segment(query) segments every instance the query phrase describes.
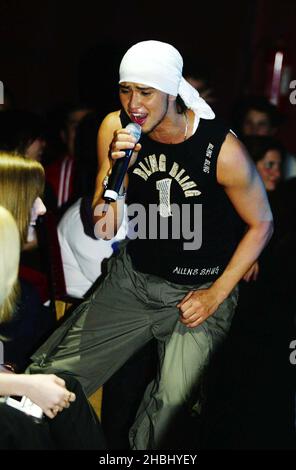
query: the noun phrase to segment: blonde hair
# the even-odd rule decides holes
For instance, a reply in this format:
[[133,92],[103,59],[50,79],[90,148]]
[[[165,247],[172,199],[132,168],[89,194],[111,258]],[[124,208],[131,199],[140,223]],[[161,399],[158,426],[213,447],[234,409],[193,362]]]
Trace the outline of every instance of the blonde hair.
[[27,241],[28,226],[29,226],[31,214],[31,209],[36,198],[43,195],[44,188],[44,183],[45,179],[43,167],[39,162],[23,158],[19,155],[4,152],[0,152],[0,204],[9,210],[15,219],[20,233],[20,237],[22,245]]
[[11,213],[6,209],[0,205],[0,322],[7,321],[10,317],[14,308],[15,298],[17,291],[17,280],[20,252],[20,237],[17,225]]

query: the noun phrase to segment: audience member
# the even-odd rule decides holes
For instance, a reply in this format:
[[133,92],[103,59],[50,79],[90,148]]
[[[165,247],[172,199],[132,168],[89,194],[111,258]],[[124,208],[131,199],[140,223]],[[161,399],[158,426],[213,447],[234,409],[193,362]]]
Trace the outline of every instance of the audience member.
[[[19,154],[27,158],[38,161],[42,163],[44,151],[46,146],[45,134],[46,128],[46,121],[39,115],[30,111],[18,110],[9,110],[1,113],[0,116],[0,151]],[[57,203],[52,187],[48,184],[45,184],[44,199],[47,207],[55,212]]]
[[[284,118],[275,105],[271,104],[264,96],[249,96],[238,102],[235,107],[233,119],[233,130],[238,133],[239,137],[243,139],[244,137],[254,135],[275,137],[280,127],[284,123]],[[296,176],[296,160],[295,156],[287,152],[282,172],[285,179]]]
[[60,155],[54,155],[53,160],[46,165],[45,166],[46,180],[52,185],[57,201],[57,205],[60,213],[63,213],[65,210],[73,200],[74,193],[73,186],[73,182],[75,171],[75,157],[74,144],[77,126],[82,119],[88,114],[94,110],[89,104],[80,104],[69,106],[61,112],[59,134],[63,144]]
[[[293,431],[292,417],[293,409],[293,388],[292,373],[289,369],[285,350],[293,337],[291,335],[296,307],[294,273],[296,257],[295,235],[296,231],[295,216],[295,178],[281,182],[281,167],[285,157],[285,150],[281,143],[272,137],[263,135],[245,136],[243,141],[259,172],[266,189],[274,218],[274,234],[259,259],[245,275],[243,280],[252,282],[240,282],[240,293],[236,312],[229,336],[224,348],[218,353],[210,371],[208,386],[208,400],[204,418],[203,433],[204,447],[223,449],[292,449]],[[220,391],[219,398],[215,392],[218,387]]]
[[198,91],[200,95],[205,101],[214,106],[217,100],[213,86],[212,79],[208,66],[202,64],[200,60],[196,60],[196,58],[192,57],[184,58],[184,64],[183,75],[186,80]]
[[[99,450],[105,448],[104,439],[99,422],[87,401],[78,381],[70,377],[61,378],[55,375],[36,375],[14,374],[8,364],[2,364],[0,370],[0,396],[5,397],[0,400],[0,450],[12,450],[69,449],[67,450],[92,449]],[[19,230],[11,214],[5,208],[0,207],[0,311],[0,324],[3,320],[3,301],[7,304],[17,277],[20,248],[20,237]],[[38,424],[31,415],[10,406],[6,402],[6,395],[11,395],[15,398],[25,396],[41,408],[45,416]],[[8,316],[6,310],[5,317],[6,322]]]
[[[38,216],[44,214],[46,210],[40,198],[43,194],[44,182],[44,171],[42,165],[38,162],[7,153],[0,153],[0,204],[11,211],[18,225],[22,247],[25,245],[36,223]],[[34,350],[53,328],[55,324],[50,311],[45,308],[41,308],[40,298],[33,286],[21,279],[20,288],[21,293],[19,302],[14,312],[13,320],[8,324],[2,324],[0,328],[0,334],[10,339],[5,345],[5,352],[7,359],[15,364],[19,371],[24,369],[31,354]]]

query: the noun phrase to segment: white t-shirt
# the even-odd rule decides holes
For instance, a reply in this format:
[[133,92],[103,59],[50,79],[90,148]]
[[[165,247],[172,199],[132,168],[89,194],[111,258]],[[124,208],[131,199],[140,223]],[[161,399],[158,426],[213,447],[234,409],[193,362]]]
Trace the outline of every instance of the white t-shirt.
[[112,255],[113,251],[112,245],[126,237],[127,229],[126,216],[115,237],[110,240],[103,240],[101,239],[95,240],[85,234],[80,216],[80,209],[81,199],[78,199],[65,213],[58,225],[58,235],[60,246],[65,278],[67,293],[73,297],[82,298],[96,280],[101,274],[101,264],[104,259],[108,258]]

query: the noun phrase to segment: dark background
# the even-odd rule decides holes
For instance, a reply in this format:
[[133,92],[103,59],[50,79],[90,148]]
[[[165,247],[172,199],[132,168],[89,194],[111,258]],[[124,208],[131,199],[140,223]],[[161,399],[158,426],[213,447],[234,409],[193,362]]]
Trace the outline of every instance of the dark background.
[[[77,3],[66,1],[31,0],[23,2],[15,0],[0,0],[0,54],[1,58],[0,79],[12,92],[18,106],[37,111],[46,112],[62,102],[79,97],[101,102],[103,107],[112,108],[117,93],[118,65],[123,52],[135,42],[148,39],[156,39],[172,43],[183,54],[194,56],[209,70],[218,99],[217,106],[218,113],[227,117],[238,96],[251,92],[264,93],[268,79],[268,69],[272,54],[278,46],[284,47],[286,60],[291,67],[291,80],[296,78],[296,60],[293,48],[296,43],[295,12],[295,0],[256,0],[224,1],[218,2],[189,0],[177,3],[153,0],[146,2],[131,0],[127,2],[106,2],[85,0]],[[290,104],[287,91],[279,105],[288,118],[283,133],[287,145],[292,151],[296,151],[296,145],[293,138],[293,121],[296,116],[296,107]]]

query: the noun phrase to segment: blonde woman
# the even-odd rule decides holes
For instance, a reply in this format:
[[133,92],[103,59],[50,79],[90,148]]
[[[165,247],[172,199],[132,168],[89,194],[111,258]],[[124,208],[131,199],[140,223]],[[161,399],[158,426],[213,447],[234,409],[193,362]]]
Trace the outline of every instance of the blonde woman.
[[[9,395],[13,394],[19,396],[26,395],[34,402],[40,406],[45,414],[50,418],[54,418],[55,414],[64,408],[69,406],[69,403],[75,400],[75,394],[67,390],[65,386],[65,381],[54,375],[40,375],[30,376],[22,374],[18,375],[11,373],[7,373],[6,365],[2,364],[0,374],[0,396]],[[3,310],[3,305],[5,301],[10,295],[17,278],[20,249],[20,237],[18,228],[11,214],[4,208],[0,206],[0,310],[0,323],[3,319],[3,313],[7,321],[7,312]],[[1,446],[2,438],[0,438],[0,448]],[[0,433],[3,437],[2,428]]]
[[[2,318],[3,322],[0,326],[0,336],[4,336],[8,339],[5,343],[6,360],[14,364],[18,372],[23,372],[29,361],[30,354],[52,330],[54,321],[52,312],[42,306],[39,294],[35,284],[21,279],[20,282],[16,282],[10,294],[2,307]],[[19,231],[22,251],[29,241],[34,238],[35,225],[39,215],[43,215],[47,211],[41,199],[44,187],[44,171],[42,165],[38,162],[7,153],[0,152],[0,204],[10,211],[16,221]],[[6,323],[13,312],[13,321]]]
[[[66,376],[62,378],[52,374],[48,375],[35,375],[15,374],[2,363],[0,375],[0,396],[14,395],[19,396],[26,396],[41,408],[45,417],[40,425],[35,423],[31,417],[20,411],[9,406],[5,403],[0,403],[0,449],[43,449],[47,448],[70,449],[104,449],[104,441],[100,426],[83,393],[80,385],[75,379]],[[17,281],[18,265],[21,241],[25,242],[25,235],[28,231],[29,225],[36,222],[40,209],[45,210],[38,199],[44,184],[44,173],[41,165],[37,162],[32,162],[19,157],[12,157],[6,154],[0,154],[0,188],[1,202],[5,202],[15,216],[17,224],[7,209],[0,207],[0,279],[1,283],[0,296],[0,322],[13,318],[12,303],[7,304],[6,300],[11,297],[13,289]],[[5,359],[5,347],[4,358],[0,356],[1,362]],[[47,417],[53,421],[48,422]]]
[[[39,210],[38,215],[44,214],[46,209],[41,200],[44,189],[44,170],[41,164],[33,160],[25,159],[21,156],[4,152],[0,152],[0,203],[9,209],[15,218],[20,232],[22,248],[28,241],[28,227],[37,220],[31,220],[31,212],[35,209],[37,204]],[[29,238],[31,238],[31,232]]]
[[0,206],[0,322],[6,319],[7,313],[4,308],[6,302],[10,295],[17,278],[20,252],[20,238],[17,226],[11,214],[4,208]]

